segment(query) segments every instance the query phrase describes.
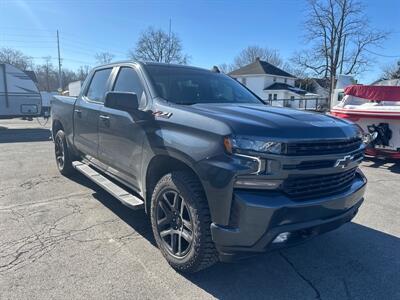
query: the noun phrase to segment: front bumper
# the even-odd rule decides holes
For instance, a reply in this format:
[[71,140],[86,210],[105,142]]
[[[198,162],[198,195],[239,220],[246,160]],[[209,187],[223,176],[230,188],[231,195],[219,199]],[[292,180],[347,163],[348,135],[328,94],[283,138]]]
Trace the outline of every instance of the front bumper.
[[[212,237],[220,253],[253,252],[261,252],[278,247],[292,245],[314,236],[334,229],[351,220],[356,214],[362,202],[366,184],[366,180],[362,173],[357,172],[354,181],[348,190],[336,195],[305,201],[296,201],[292,200],[281,193],[277,193],[261,191],[239,190],[234,191],[234,201],[231,213],[234,218],[227,227],[212,223],[211,227]],[[279,243],[273,242],[280,233],[290,233],[285,241]]]

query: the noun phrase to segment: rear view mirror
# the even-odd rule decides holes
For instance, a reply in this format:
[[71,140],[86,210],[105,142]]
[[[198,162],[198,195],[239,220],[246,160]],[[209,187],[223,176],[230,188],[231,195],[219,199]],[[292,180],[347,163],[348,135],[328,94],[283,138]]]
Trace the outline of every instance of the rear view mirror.
[[104,106],[110,108],[124,111],[128,112],[132,112],[138,110],[139,105],[138,100],[136,93],[111,91],[106,94]]

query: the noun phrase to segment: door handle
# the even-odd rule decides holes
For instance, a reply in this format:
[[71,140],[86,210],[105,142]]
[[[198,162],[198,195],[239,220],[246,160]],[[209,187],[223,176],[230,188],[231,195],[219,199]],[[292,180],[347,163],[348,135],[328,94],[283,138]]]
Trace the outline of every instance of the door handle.
[[109,127],[110,127],[110,117],[106,115],[100,115],[99,118],[100,116],[100,120],[102,120],[104,124],[104,126]]
[[99,116],[100,118],[101,119],[105,121],[110,119],[110,117],[106,115],[101,115]]
[[74,109],[74,111],[80,118],[82,114],[82,111],[78,109]]

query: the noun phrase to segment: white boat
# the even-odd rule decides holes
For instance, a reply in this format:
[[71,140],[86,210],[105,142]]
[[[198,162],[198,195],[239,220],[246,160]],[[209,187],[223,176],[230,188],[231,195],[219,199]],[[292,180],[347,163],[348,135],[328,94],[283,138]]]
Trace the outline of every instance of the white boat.
[[23,71],[9,64],[0,64],[0,119],[5,119],[19,117],[26,117],[30,118],[38,116],[41,114],[41,96],[37,87],[31,78]]
[[400,86],[373,86],[353,85],[347,87],[344,91],[345,95],[340,103],[331,109],[331,114],[338,117],[347,119],[352,121],[359,125],[364,131],[374,137],[366,151],[367,155],[382,156],[400,159]]

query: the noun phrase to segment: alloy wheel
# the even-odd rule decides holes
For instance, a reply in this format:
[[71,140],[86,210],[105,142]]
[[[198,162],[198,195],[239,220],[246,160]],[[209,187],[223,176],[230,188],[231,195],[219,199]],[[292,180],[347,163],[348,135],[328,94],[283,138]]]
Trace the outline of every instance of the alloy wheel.
[[64,147],[62,139],[58,136],[56,136],[55,145],[55,154],[57,163],[59,168],[62,169],[63,169],[65,161],[65,158]]
[[165,249],[172,255],[178,258],[182,258],[187,255],[191,248],[193,240],[193,219],[184,199],[177,191],[171,190],[167,190],[160,195],[158,200],[156,216],[158,233]]

